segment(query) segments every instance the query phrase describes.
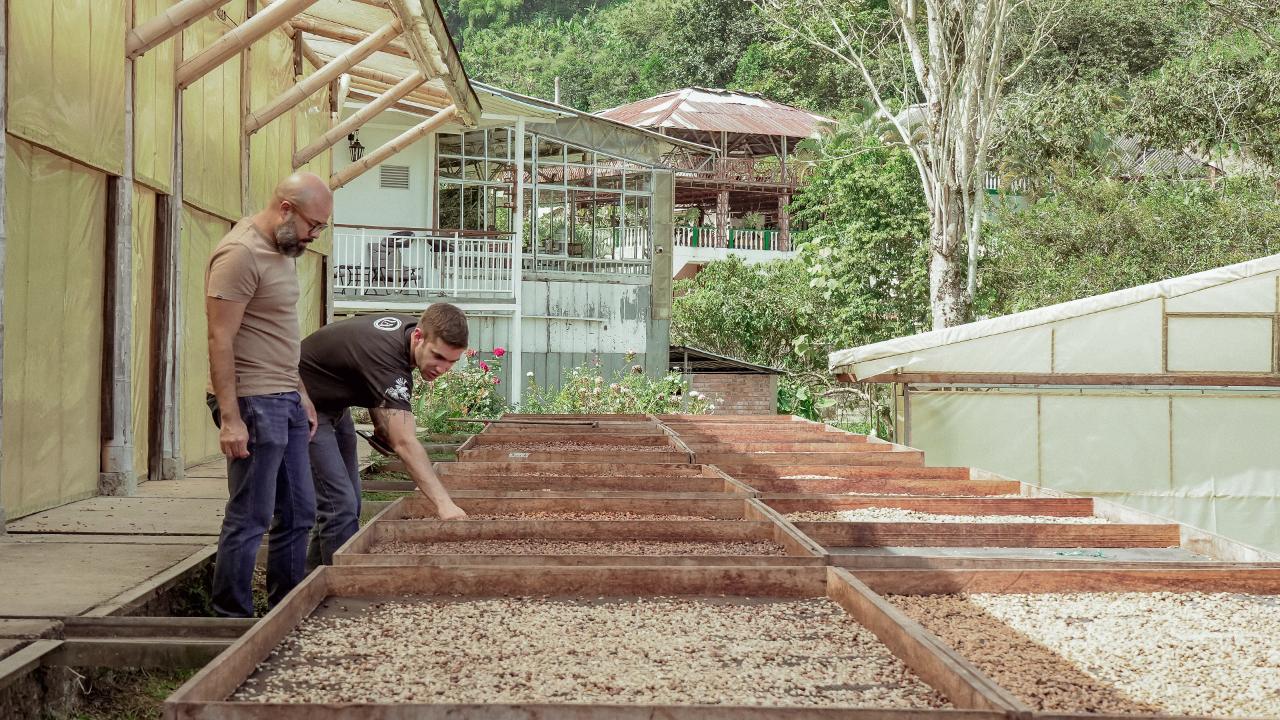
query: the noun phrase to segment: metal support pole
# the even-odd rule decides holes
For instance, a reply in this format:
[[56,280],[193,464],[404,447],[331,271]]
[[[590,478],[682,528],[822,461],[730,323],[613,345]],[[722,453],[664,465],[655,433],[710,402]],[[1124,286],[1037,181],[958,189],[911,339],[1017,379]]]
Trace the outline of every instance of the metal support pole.
[[513,297],[513,312],[509,350],[511,358],[509,369],[511,403],[516,406],[521,402],[524,382],[522,359],[523,345],[522,330],[523,308],[522,277],[525,203],[524,198],[525,177],[524,168],[525,142],[525,121],[523,117],[518,117],[515,128],[516,136],[513,150],[516,173],[511,262],[511,278]]

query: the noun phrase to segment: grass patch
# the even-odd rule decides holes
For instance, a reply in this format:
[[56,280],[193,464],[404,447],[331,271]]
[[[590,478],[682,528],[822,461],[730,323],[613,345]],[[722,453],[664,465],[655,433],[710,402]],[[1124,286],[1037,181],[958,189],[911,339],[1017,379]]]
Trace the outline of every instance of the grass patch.
[[67,717],[73,720],[159,720],[163,715],[163,701],[183,683],[196,673],[197,669],[193,669],[97,670],[91,672],[80,681],[85,690],[84,706]]

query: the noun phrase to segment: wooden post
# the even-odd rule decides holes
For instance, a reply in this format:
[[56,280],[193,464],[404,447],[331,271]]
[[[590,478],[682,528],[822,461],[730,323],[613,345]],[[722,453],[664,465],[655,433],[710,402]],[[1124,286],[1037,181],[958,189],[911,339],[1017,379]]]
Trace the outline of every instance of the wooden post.
[[182,0],[155,17],[133,27],[126,37],[127,56],[130,60],[135,59],[221,6],[226,4],[229,0]]
[[792,196],[783,194],[778,197],[778,234],[776,250],[790,250],[790,238],[789,215],[788,205]]
[[717,243],[719,247],[728,247],[729,237],[729,190],[721,190],[717,192],[716,213],[716,229]]
[[[392,106],[419,85],[425,82],[425,77],[419,72],[415,72],[344,121],[329,130],[321,137],[295,154],[292,163],[295,169],[300,167],[359,128],[386,109]],[[341,113],[340,103],[337,111]]]
[[5,179],[6,172],[7,62],[7,0],[0,0],[0,536],[5,533],[5,513],[3,505],[3,460],[4,456],[3,437],[3,385],[5,371],[3,350],[5,331],[4,323],[5,261],[7,236],[5,221],[7,202]]
[[318,0],[276,0],[264,10],[241,24],[199,53],[179,65],[175,75],[177,89],[183,90],[239,52],[281,25],[285,21],[314,4]]
[[511,403],[517,406],[521,401],[525,378],[523,374],[522,355],[523,349],[522,326],[523,313],[522,302],[523,298],[522,287],[523,234],[525,209],[524,202],[525,179],[524,168],[525,142],[525,118],[518,115],[515,128],[516,136],[513,149],[513,157],[516,170],[512,243],[512,269],[513,315],[508,348],[510,352],[509,376]]
[[[136,493],[137,477],[134,467],[134,445],[132,415],[133,257],[132,243],[133,221],[135,63],[133,59],[125,58],[124,114],[124,154],[122,175],[110,178],[108,183],[109,225],[106,261],[104,316],[102,439],[98,494],[109,496],[130,496]],[[128,14],[132,20],[133,7]]]
[[296,105],[380,49],[401,33],[399,23],[394,20],[366,37],[358,44],[334,58],[311,75],[306,77],[268,103],[266,107],[251,113],[245,119],[245,134],[252,134]]
[[336,190],[342,187],[373,167],[405,149],[412,144],[454,118],[457,111],[455,107],[451,105],[425,121],[401,134],[356,162],[352,163],[333,175],[330,180],[330,189]]
[[[151,448],[149,454],[149,478],[153,480],[179,480],[184,474],[181,445],[179,399],[179,357],[180,267],[181,227],[183,212],[183,90],[175,87],[170,194],[160,196],[157,205],[157,269],[154,294],[156,310],[153,314],[152,337],[157,347],[153,350],[151,412]],[[180,34],[175,41],[175,54],[180,61],[183,53]]]

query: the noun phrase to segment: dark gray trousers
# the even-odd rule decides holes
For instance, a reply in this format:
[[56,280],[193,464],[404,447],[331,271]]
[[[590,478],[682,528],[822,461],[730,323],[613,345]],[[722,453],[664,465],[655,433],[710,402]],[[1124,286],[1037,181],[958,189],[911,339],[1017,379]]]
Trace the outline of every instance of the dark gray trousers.
[[357,438],[349,410],[339,412],[317,411],[318,425],[316,433],[308,446],[316,498],[316,520],[307,556],[307,566],[309,570],[321,565],[332,564],[333,553],[358,531],[361,503],[361,488],[357,456]]

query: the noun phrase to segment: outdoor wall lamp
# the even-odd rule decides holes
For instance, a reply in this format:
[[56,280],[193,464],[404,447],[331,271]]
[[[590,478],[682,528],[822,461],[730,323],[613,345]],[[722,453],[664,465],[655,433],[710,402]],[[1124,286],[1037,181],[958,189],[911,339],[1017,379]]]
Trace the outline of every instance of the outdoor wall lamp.
[[348,134],[349,148],[351,161],[354,162],[358,161],[363,155],[365,149],[358,139],[358,132],[355,132]]

